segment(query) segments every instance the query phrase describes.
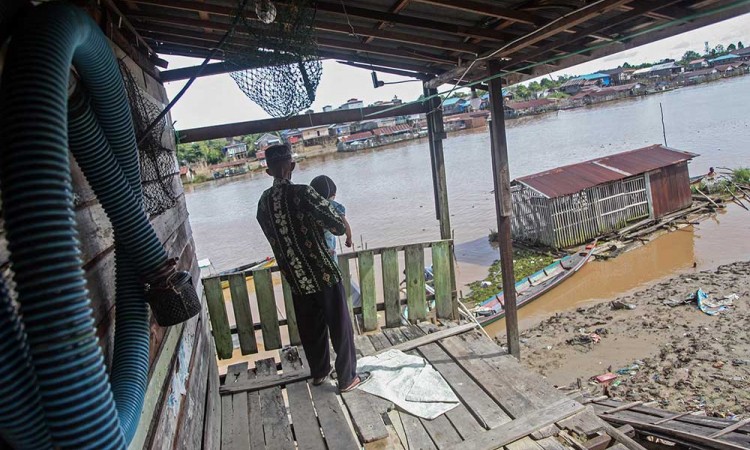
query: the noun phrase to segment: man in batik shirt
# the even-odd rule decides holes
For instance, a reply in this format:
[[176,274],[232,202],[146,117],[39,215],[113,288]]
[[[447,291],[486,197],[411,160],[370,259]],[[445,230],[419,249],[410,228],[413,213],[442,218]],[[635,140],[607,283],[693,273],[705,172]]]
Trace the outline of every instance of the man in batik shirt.
[[340,391],[350,391],[365,381],[369,374],[356,372],[356,357],[352,327],[339,270],[328,250],[324,235],[325,229],[336,235],[345,234],[345,223],[328,201],[322,197],[310,186],[291,183],[291,177],[295,166],[288,145],[274,145],[266,150],[267,173],[274,178],[273,186],[262,194],[258,206],[257,219],[272,248],[281,272],[290,285],[300,337],[309,365],[314,386],[322,384],[331,372],[329,348],[329,333],[336,355],[335,364]]

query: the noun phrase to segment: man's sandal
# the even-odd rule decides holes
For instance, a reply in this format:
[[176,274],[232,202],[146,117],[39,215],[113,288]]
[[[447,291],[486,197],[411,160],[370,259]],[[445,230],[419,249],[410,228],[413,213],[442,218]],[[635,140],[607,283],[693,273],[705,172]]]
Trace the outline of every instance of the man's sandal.
[[333,371],[333,369],[330,369],[328,373],[322,377],[316,378],[314,378],[312,382],[313,386],[319,386],[323,384],[326,381]]
[[342,392],[349,392],[355,389],[361,385],[365,383],[370,379],[371,375],[369,372],[362,372],[358,373],[354,381],[348,386],[339,390]]

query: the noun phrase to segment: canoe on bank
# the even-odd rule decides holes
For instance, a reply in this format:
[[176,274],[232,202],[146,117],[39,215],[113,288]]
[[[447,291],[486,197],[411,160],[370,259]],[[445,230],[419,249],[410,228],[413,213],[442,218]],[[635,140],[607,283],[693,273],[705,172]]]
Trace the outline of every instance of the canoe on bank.
[[[515,285],[517,300],[517,307],[520,308],[549,291],[573,275],[589,260],[596,245],[596,241],[574,254],[566,256],[535,273],[519,281]],[[502,290],[480,304],[473,311],[478,322],[482,325],[488,325],[504,317],[504,296]]]

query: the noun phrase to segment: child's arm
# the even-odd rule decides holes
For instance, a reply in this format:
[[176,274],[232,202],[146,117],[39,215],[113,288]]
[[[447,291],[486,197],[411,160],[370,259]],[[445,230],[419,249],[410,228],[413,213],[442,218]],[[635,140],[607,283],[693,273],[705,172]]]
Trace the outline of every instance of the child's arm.
[[345,216],[341,216],[344,222],[346,230],[345,232],[346,238],[345,244],[346,246],[351,248],[353,246],[352,237],[352,231],[349,223]]

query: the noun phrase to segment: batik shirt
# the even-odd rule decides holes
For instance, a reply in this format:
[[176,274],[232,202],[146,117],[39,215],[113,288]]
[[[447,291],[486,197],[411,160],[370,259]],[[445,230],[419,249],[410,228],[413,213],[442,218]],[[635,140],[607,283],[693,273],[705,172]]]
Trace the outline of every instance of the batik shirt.
[[301,295],[316,293],[339,282],[341,278],[338,268],[328,250],[323,231],[328,230],[335,235],[343,235],[345,231],[344,221],[328,201],[321,196],[311,186],[294,184],[287,180],[275,179],[273,186],[263,193],[258,204],[257,220],[270,244],[280,270],[287,280],[293,293]]

